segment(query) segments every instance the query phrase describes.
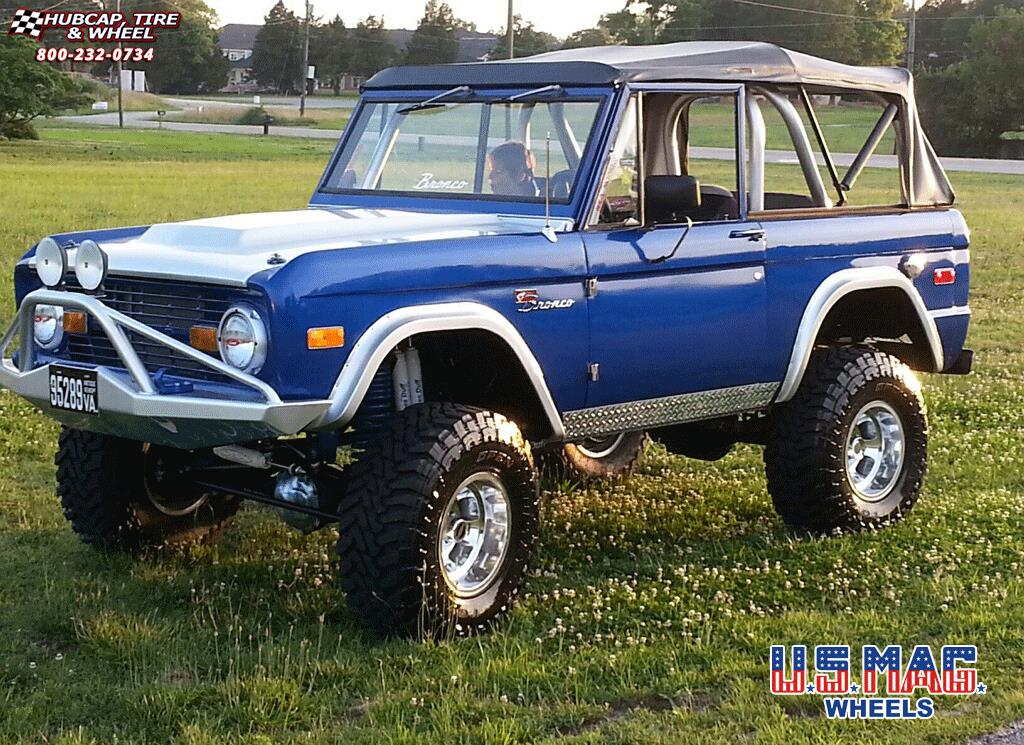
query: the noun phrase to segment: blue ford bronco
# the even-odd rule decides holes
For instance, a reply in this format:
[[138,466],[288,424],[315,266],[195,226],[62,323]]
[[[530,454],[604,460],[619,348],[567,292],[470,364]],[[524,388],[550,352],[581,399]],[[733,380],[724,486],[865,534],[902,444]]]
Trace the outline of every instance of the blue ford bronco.
[[581,478],[617,477],[630,471],[650,436],[674,453],[713,461],[739,442],[763,444],[769,493],[786,524],[816,532],[882,525],[908,513],[918,496],[926,467],[927,421],[917,372],[964,374],[970,371],[968,232],[947,179],[921,127],[907,70],[845,66],[760,43],[692,43],[552,52],[521,60],[383,70],[364,85],[361,99],[306,209],[52,235],[34,246],[15,267],[17,314],[2,340],[0,382],[60,422],[56,490],[74,532],[101,549],[130,551],[216,537],[244,500],[266,504],[301,531],[337,524],[341,581],[352,611],[380,633],[464,633],[484,628],[509,610],[526,576],[538,523],[538,461],[554,462]]

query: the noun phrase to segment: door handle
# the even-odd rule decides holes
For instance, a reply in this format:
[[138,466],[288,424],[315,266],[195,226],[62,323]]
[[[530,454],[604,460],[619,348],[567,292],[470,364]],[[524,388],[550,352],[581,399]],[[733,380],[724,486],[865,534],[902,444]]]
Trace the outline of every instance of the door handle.
[[735,230],[729,233],[729,238],[734,239],[746,239],[750,241],[762,241],[765,237],[765,232],[763,228],[750,228],[748,229]]

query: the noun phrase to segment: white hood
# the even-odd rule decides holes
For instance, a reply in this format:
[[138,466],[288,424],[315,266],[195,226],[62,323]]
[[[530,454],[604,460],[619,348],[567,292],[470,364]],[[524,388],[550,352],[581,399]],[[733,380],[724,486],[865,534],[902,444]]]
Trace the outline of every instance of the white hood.
[[[309,252],[402,242],[443,240],[512,233],[537,232],[544,226],[543,218],[501,216],[482,214],[437,214],[387,210],[309,208],[295,211],[247,214],[154,225],[136,239],[120,242],[103,242],[102,247],[108,256],[111,274],[158,278],[186,278],[222,284],[244,285],[251,276]],[[555,224],[556,231],[571,229],[564,219]]]

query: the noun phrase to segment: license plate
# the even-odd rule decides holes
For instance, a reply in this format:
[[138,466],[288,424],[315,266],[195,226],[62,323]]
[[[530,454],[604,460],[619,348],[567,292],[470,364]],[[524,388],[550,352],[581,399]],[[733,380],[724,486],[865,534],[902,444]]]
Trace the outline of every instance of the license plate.
[[79,413],[98,415],[99,411],[97,378],[96,371],[58,365],[49,365],[49,383],[50,405],[54,408]]

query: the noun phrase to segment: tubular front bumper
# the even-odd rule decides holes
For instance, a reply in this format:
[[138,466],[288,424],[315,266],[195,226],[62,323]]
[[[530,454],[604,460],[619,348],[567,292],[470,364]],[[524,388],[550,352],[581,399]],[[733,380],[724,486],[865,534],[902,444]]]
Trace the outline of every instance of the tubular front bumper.
[[[104,305],[100,300],[89,295],[40,288],[26,296],[0,343],[0,385],[18,394],[50,416],[72,427],[153,443],[188,449],[249,441],[300,432],[325,413],[331,403],[326,400],[284,402],[270,385]],[[35,307],[42,304],[84,311],[108,338],[125,369],[96,367],[99,415],[67,411],[51,407],[48,364],[37,365],[33,329]],[[185,356],[236,382],[255,390],[264,401],[241,401],[214,395],[161,394],[127,337],[125,329]],[[16,336],[21,338],[17,363],[6,354]]]

